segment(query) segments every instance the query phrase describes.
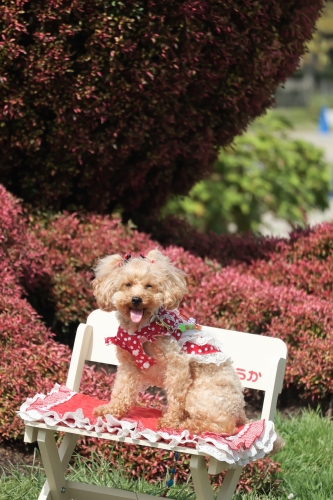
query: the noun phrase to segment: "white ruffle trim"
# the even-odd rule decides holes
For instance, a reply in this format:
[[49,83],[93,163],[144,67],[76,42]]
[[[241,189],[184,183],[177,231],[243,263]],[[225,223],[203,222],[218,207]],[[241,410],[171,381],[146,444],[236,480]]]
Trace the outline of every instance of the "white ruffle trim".
[[[21,405],[19,412],[17,412],[20,417],[20,411],[24,411],[28,408],[38,399],[43,400],[47,397],[49,401],[44,406],[40,406],[40,410],[47,411],[51,406],[55,406],[63,403],[71,399],[77,393],[66,388],[66,390],[62,391],[63,387],[56,383],[50,392],[46,395],[41,393],[37,393],[33,398],[27,398],[26,402]],[[30,413],[33,418],[35,410],[31,410]],[[39,417],[36,420],[40,419],[39,413],[37,410],[36,415]],[[56,395],[53,401],[52,395]]]
[[218,349],[223,350],[223,343],[217,339],[213,337],[208,333],[203,330],[195,330],[195,334],[192,329],[187,331],[183,332],[181,338],[177,341],[179,345],[183,346],[187,342],[191,342],[199,346],[203,346],[209,344]]
[[218,352],[214,353],[201,355],[203,354],[188,354],[188,357],[189,356],[200,364],[208,364],[212,363],[217,365],[218,366],[221,364],[225,363],[226,361],[230,361],[230,357],[224,353],[222,352]]
[[[203,329],[201,330],[187,330],[183,332],[180,338],[176,340],[179,346],[183,347],[185,343],[190,342],[197,346],[201,346],[210,345],[220,351],[219,353],[205,354],[207,353],[189,355],[199,363],[206,364],[213,363],[219,365],[227,361],[232,361],[229,355],[223,352],[224,344],[214,337]],[[163,313],[159,313],[157,317],[166,320],[168,319],[175,324],[175,329],[177,329],[180,323],[184,323],[178,310],[177,309],[170,312],[177,315],[179,319],[175,323],[173,316],[169,314],[169,310]]]
[[[231,449],[226,442],[222,442],[209,435],[205,436],[191,435],[187,429],[174,434],[164,431],[154,431],[148,428],[138,430],[138,422],[134,421],[119,420],[111,415],[107,415],[103,418],[99,416],[93,425],[85,416],[81,408],[71,412],[66,412],[62,417],[54,410],[48,410],[47,406],[52,407],[53,403],[45,406],[46,413],[27,409],[39,398],[45,399],[45,395],[37,394],[32,398],[28,398],[17,413],[20,418],[27,422],[33,422],[42,421],[49,426],[65,425],[71,428],[76,428],[103,433],[107,432],[115,435],[119,438],[145,439],[152,443],[164,440],[171,448],[189,445],[197,450],[213,457],[220,461],[226,462],[232,467],[243,466],[258,459],[262,458],[273,449],[273,444],[277,437],[273,421],[265,421],[262,434],[257,438],[249,449],[240,448],[236,450]],[[252,423],[248,423],[236,436],[226,437],[225,441],[231,442],[244,434]],[[58,400],[57,404],[68,400],[76,393],[71,391],[63,401]],[[60,385],[56,384],[50,394],[58,391]]]
[[[277,437],[273,421],[265,421],[264,429],[262,434],[253,444],[249,449],[232,450],[225,444],[219,442],[212,438],[208,438],[203,439],[198,435],[198,442],[196,448],[199,451],[206,453],[211,456],[213,456],[218,460],[226,462],[234,467],[239,466],[244,466],[251,462],[262,458],[270,452],[272,451],[274,443]],[[247,427],[252,424],[247,424],[239,434],[240,435],[245,432]],[[232,440],[231,436],[228,440]]]

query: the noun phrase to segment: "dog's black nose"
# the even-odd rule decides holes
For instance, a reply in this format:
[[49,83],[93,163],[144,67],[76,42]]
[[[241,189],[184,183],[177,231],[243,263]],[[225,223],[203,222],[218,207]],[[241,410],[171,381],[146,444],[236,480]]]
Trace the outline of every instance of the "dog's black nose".
[[142,298],[140,297],[134,296],[136,297],[132,297],[132,304],[136,306],[140,305],[142,302]]

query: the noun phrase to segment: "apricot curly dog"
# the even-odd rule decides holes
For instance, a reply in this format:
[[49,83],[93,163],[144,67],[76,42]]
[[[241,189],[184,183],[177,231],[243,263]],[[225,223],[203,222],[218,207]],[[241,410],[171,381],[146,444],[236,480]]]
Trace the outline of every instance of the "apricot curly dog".
[[197,434],[204,431],[233,434],[238,426],[247,422],[244,410],[244,402],[241,384],[228,356],[222,350],[222,344],[203,330],[198,330],[191,319],[186,321],[176,309],[187,290],[186,286],[185,273],[173,266],[168,257],[156,249],[149,252],[147,256],[136,257],[113,255],[101,259],[95,269],[95,278],[93,282],[94,294],[101,309],[107,311],[116,310],[120,327],[116,336],[105,340],[116,345],[119,364],[110,403],[93,409],[95,416],[111,414],[117,418],[123,418],[136,401],[138,393],[151,385],[166,389],[168,408],[158,423],[159,428],[187,429],[191,432]]

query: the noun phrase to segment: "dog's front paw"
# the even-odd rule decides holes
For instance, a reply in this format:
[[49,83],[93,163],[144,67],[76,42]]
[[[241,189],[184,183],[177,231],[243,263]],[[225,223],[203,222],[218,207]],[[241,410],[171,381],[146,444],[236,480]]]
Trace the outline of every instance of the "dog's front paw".
[[102,405],[95,408],[94,408],[93,412],[94,416],[104,416],[108,414],[111,415],[116,418],[121,419],[125,414],[124,412],[119,409],[114,408],[112,405],[108,404],[104,405]]
[[110,410],[109,409],[109,405],[102,405],[93,409],[93,415],[97,417],[98,416],[104,416],[107,414],[111,414]]

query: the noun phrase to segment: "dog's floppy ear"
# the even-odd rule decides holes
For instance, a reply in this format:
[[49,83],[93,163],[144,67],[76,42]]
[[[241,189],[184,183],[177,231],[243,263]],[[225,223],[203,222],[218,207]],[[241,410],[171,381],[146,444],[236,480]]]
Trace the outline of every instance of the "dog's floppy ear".
[[99,307],[103,310],[108,311],[113,311],[115,308],[112,302],[112,298],[115,291],[115,281],[119,272],[119,266],[123,259],[118,253],[114,255],[111,255],[99,260],[95,268],[94,267],[95,278],[92,283],[93,288],[93,292]]
[[168,310],[171,310],[177,308],[180,302],[187,291],[186,278],[186,274],[181,270],[174,267],[169,258],[156,249],[154,249],[147,254],[147,258],[153,262],[154,270],[160,278],[159,282],[164,298],[163,306]]

